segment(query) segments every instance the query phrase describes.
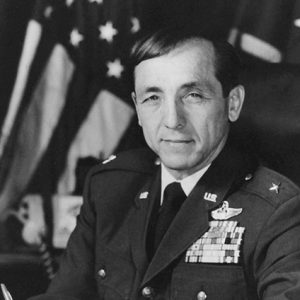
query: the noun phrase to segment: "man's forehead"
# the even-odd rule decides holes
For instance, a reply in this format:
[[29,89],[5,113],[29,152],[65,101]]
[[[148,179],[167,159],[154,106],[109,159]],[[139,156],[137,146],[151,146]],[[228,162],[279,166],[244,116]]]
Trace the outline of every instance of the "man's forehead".
[[215,51],[212,42],[209,41],[203,38],[195,38],[188,40],[178,45],[174,50],[169,53],[170,55],[182,52],[188,51],[192,51],[196,54],[197,62],[206,65],[206,67],[211,67],[214,74],[215,68],[214,69],[215,63]]
[[[177,74],[182,78],[182,74],[188,70],[189,77],[197,76],[197,79],[202,80],[215,75],[214,58],[214,48],[211,42],[207,40],[198,38],[193,39],[190,39],[176,45],[177,46],[165,54],[142,61],[136,67],[134,71],[135,79],[135,84],[138,79],[139,83],[146,84],[147,79],[158,79],[157,75],[160,74],[161,67],[163,71],[163,74],[168,74],[169,77],[171,71],[173,80]],[[172,74],[172,70],[178,70],[179,67],[180,72],[176,71]],[[141,76],[136,77],[137,73]],[[143,75],[139,72],[142,70]],[[146,72],[146,76],[144,72]]]
[[209,64],[213,69],[214,74],[214,69],[215,51],[212,42],[203,38],[192,38],[178,43],[176,46],[166,53],[149,59],[143,60],[137,65],[135,67],[134,72],[140,64],[148,60],[164,61],[164,57],[173,57],[186,52],[190,52],[195,54],[197,61],[194,61],[195,64],[201,62],[201,64],[206,63],[208,68]]
[[196,38],[192,38],[179,43],[177,45],[172,51],[176,51],[182,49],[188,49],[192,48],[199,49],[199,51],[204,52],[212,57],[213,57],[214,49],[212,42],[208,40],[203,38],[198,37]]

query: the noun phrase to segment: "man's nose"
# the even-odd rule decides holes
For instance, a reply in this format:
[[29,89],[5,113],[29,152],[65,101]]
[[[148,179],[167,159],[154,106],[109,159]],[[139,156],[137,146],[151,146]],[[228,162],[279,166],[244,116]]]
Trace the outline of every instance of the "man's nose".
[[172,129],[176,129],[184,127],[185,123],[185,120],[184,109],[182,106],[182,104],[177,101],[172,100],[170,101],[166,101],[164,108],[164,125],[168,128]]

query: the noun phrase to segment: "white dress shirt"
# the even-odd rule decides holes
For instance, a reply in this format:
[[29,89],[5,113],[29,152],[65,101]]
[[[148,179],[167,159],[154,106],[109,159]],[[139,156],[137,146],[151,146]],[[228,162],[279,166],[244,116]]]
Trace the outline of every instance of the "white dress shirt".
[[160,202],[162,206],[163,199],[163,195],[164,191],[167,186],[168,185],[173,182],[179,182],[186,196],[189,196],[190,193],[197,183],[207,170],[209,168],[210,164],[200,170],[189,176],[188,176],[181,180],[176,180],[173,175],[170,174],[170,173],[162,163],[161,166],[161,200]]

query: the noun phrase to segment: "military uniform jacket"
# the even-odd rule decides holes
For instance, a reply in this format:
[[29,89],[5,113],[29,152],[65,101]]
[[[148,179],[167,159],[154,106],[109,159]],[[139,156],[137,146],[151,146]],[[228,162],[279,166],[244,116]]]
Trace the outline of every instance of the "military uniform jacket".
[[[220,154],[197,184],[182,206],[169,228],[152,260],[148,260],[146,245],[146,237],[155,200],[160,196],[160,166],[154,165],[155,156],[149,150],[134,150],[122,154],[112,161],[97,167],[92,170],[86,183],[84,201],[76,228],[71,236],[58,273],[52,282],[46,295],[38,296],[35,300],[53,299],[58,300],[91,299],[119,300],[156,299],[189,300],[196,299],[221,300],[246,299],[300,299],[300,203],[299,188],[286,178],[271,170],[254,163],[227,146]],[[212,231],[219,233],[220,225],[227,228],[233,224],[240,230],[238,236],[232,236],[240,239],[231,251],[214,250],[214,247],[220,247],[227,242],[216,238],[204,238],[206,233]],[[218,214],[225,202],[230,209],[237,209],[237,213],[228,219],[214,220],[212,214]]]

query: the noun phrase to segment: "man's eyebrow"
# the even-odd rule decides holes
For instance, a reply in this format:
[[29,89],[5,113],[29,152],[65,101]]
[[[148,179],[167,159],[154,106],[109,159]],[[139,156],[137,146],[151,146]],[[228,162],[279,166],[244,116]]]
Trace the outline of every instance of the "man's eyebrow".
[[159,92],[163,92],[162,91],[159,87],[153,86],[149,86],[151,87],[146,87],[142,89],[143,93]]
[[208,91],[213,93],[215,90],[211,83],[207,81],[201,82],[202,83],[195,81],[187,83],[186,83],[181,86],[182,89],[189,89],[196,88],[200,89],[204,91]]

